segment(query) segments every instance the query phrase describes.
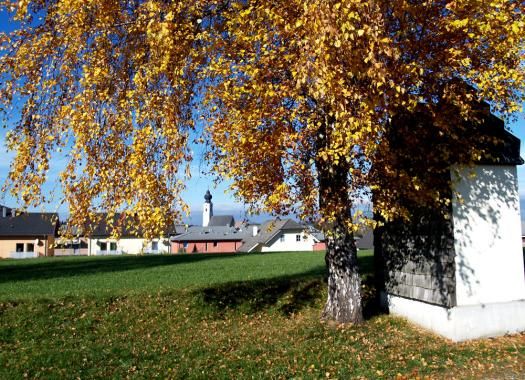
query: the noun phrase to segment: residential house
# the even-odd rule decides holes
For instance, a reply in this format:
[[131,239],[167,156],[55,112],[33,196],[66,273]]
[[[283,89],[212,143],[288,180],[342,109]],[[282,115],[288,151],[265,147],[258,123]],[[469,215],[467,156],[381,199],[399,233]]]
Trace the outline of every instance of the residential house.
[[0,206],[0,258],[27,258],[54,255],[54,249],[53,245],[58,232],[59,222],[57,213],[38,213],[22,212],[18,213],[14,210],[5,206]]
[[66,239],[63,237],[66,232],[68,228],[67,223],[60,226],[60,231],[58,239],[56,240],[54,254],[56,256],[85,256],[89,254],[89,240],[87,237],[83,236],[83,232],[75,227],[71,227],[72,231],[70,231],[73,237],[70,239]]
[[236,252],[243,243],[243,240],[247,238],[252,233],[249,228],[237,228],[227,225],[222,226],[210,226],[206,227],[198,226],[191,226],[184,232],[171,238],[172,248],[172,252],[177,253],[229,253]]
[[88,255],[108,255],[131,254],[162,254],[171,252],[168,235],[147,241],[142,235],[140,228],[136,228],[135,222],[129,219],[123,220],[122,214],[117,214],[115,217],[114,227],[119,228],[120,235],[119,239],[112,238],[112,228],[108,220],[107,215],[101,215],[99,224],[98,222],[88,238]]
[[324,250],[325,248],[323,235],[319,233],[312,233],[308,228],[290,219],[276,219],[267,221],[261,225],[258,232],[255,236],[247,237],[244,241],[243,245],[239,248],[239,252],[273,252],[296,251],[303,251]]

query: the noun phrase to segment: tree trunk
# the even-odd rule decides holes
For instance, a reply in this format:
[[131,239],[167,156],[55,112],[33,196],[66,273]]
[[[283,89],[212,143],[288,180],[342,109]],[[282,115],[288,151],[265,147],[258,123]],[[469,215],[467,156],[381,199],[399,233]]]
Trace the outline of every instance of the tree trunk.
[[350,182],[349,173],[349,163],[344,163],[335,165],[318,161],[317,166],[319,186],[319,203],[321,212],[325,215],[335,212],[335,220],[331,221],[323,227],[325,233],[327,246],[325,259],[327,267],[328,279],[328,298],[321,317],[326,320],[333,320],[339,323],[359,323],[363,322],[361,287],[361,282],[358,269],[357,250],[353,233],[348,227],[348,223],[351,219],[352,204],[349,195]]
[[353,323],[355,324],[363,322],[361,287],[361,282],[358,269],[357,256],[357,250],[354,239],[353,233],[349,232],[344,225],[333,225],[332,236],[327,236],[327,247],[325,259],[328,273],[328,298],[322,314],[322,318],[328,320],[333,320],[339,323]]

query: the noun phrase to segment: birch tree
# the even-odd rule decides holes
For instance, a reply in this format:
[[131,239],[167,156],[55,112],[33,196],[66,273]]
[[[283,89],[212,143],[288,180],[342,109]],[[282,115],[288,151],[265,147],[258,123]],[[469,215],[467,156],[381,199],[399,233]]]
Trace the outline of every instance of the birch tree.
[[[65,152],[70,160],[60,179],[73,224],[83,226],[102,209],[114,213],[123,209],[137,218],[148,237],[157,236],[188,210],[181,195],[188,177],[193,144],[205,144],[211,172],[230,183],[232,194],[256,211],[295,215],[321,223],[327,238],[328,298],[322,317],[342,323],[362,321],[361,288],[353,232],[368,219],[353,207],[356,201],[374,194],[374,211],[387,220],[400,216],[409,217],[410,210],[395,201],[399,192],[416,201],[448,202],[445,194],[423,185],[418,175],[393,176],[389,162],[388,121],[397,114],[424,108],[438,132],[460,143],[463,125],[457,119],[479,120],[479,102],[486,99],[494,111],[504,116],[518,112],[524,99],[524,3],[520,1],[432,1],[380,0],[306,1],[144,0],[39,0],[3,1],[0,6],[13,14],[18,28],[0,36],[0,106],[13,125],[8,133],[7,146],[16,153],[9,175],[10,189],[28,206],[40,204],[51,157],[59,151]],[[481,153],[472,148],[464,153],[473,159]],[[384,178],[398,179],[385,186]]]

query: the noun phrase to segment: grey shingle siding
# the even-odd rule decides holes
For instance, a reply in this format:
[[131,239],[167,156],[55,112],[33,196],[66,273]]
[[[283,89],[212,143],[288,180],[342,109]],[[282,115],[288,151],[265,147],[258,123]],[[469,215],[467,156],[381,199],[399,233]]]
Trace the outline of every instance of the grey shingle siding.
[[391,222],[375,230],[375,250],[376,260],[382,268],[378,275],[383,278],[385,290],[390,294],[409,298],[447,307],[456,306],[455,281],[455,250],[451,214],[448,219],[438,212],[430,210],[415,212],[411,223]]

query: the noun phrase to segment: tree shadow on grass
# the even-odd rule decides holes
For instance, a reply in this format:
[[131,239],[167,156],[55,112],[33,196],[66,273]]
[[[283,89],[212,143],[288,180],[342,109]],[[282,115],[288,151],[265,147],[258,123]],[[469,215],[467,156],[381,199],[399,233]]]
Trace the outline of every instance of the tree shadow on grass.
[[0,283],[19,281],[26,281],[57,278],[65,278],[92,274],[118,272],[172,265],[200,262],[207,260],[211,260],[226,259],[238,256],[241,254],[226,254],[193,254],[142,256],[128,256],[84,257],[50,258],[33,260],[29,263],[23,263],[19,261],[12,261],[2,262],[0,266]]
[[194,291],[194,296],[202,309],[217,317],[224,317],[228,311],[246,314],[255,314],[262,311],[271,310],[287,315],[296,313],[308,306],[313,306],[317,303],[322,301],[325,287],[325,270],[322,265],[310,271],[292,276],[281,276],[270,279],[236,282],[216,285]]
[[[272,311],[287,315],[295,314],[308,307],[317,307],[321,308],[326,298],[326,292],[327,283],[325,266],[319,266],[306,272],[288,276],[283,276],[262,280],[256,280],[219,284],[194,291],[194,296],[200,307],[210,315],[220,318],[225,317],[229,311],[246,314],[254,314],[264,311]],[[376,297],[375,283],[371,273],[373,269],[373,256],[359,258],[360,269],[363,274],[363,310],[365,318],[369,319],[383,312]]]

